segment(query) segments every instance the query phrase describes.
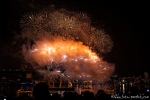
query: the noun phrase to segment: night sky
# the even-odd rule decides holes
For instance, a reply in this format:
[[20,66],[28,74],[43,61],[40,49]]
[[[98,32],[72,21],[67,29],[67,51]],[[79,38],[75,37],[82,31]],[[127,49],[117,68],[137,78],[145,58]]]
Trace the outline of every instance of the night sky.
[[150,7],[148,1],[141,1],[131,2],[123,0],[113,1],[109,2],[96,0],[86,1],[88,0],[4,0],[1,4],[1,21],[0,44],[0,67],[5,68],[18,68],[21,64],[25,63],[19,55],[17,51],[20,43],[17,45],[13,45],[14,41],[14,37],[20,33],[20,28],[19,24],[21,17],[24,13],[42,10],[42,8],[52,5],[58,8],[64,8],[71,11],[79,11],[87,13],[91,18],[93,26],[103,29],[110,35],[114,43],[114,46],[111,52],[104,55],[104,60],[110,63],[114,63],[116,68],[115,73],[121,76],[130,76],[134,75],[137,76],[144,73],[145,71],[150,73],[149,67],[150,67],[149,61],[150,55],[149,51],[150,41],[149,37],[150,31],[150,15],[149,17]]

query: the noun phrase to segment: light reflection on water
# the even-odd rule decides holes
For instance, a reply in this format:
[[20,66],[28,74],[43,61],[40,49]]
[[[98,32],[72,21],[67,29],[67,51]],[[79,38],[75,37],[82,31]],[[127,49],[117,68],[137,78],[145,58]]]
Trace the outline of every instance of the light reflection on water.
[[[13,86],[3,85],[4,86],[0,86],[0,94],[7,95],[8,95],[12,94],[16,96],[17,94],[18,96],[17,92],[19,89],[22,90],[27,91],[31,91],[32,93],[34,86],[35,85],[26,86],[28,85],[17,85]],[[99,89],[101,89],[105,90],[107,88],[104,86],[96,85],[98,86],[92,86],[92,89],[93,91],[95,95]],[[83,89],[83,87],[76,87],[75,90],[78,94],[81,94],[81,92]],[[55,92],[62,92],[60,91],[51,91],[50,89],[50,93]]]
[[4,85],[6,86],[0,86],[0,94],[7,95],[13,94],[16,95],[16,92],[20,89],[27,91],[32,91],[34,87],[35,86],[25,86],[21,85],[17,86],[10,86]]

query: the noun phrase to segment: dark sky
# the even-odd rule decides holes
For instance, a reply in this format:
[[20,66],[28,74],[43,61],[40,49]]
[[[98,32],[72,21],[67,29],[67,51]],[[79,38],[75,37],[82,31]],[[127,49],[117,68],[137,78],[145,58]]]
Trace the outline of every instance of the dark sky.
[[11,68],[15,68],[16,66],[20,66],[21,63],[24,63],[17,57],[12,57],[13,53],[15,53],[15,49],[18,47],[12,47],[13,41],[13,37],[15,37],[15,34],[19,34],[20,31],[19,24],[21,17],[24,13],[32,11],[41,10],[42,8],[53,4],[57,7],[63,7],[69,10],[85,12],[91,17],[92,23],[95,26],[103,29],[111,36],[114,43],[114,46],[111,52],[104,55],[104,60],[105,60],[111,63],[114,63],[116,67],[115,73],[116,73],[120,76],[127,76],[138,75],[142,74],[146,71],[150,73],[149,67],[150,67],[149,61],[150,53],[149,54],[150,48],[149,50],[150,42],[150,35],[149,37],[150,31],[150,15],[149,17],[150,7],[148,1],[139,1],[133,2],[125,0],[121,0],[108,2],[104,1],[94,0],[89,1],[85,0],[4,0],[1,4],[2,9],[1,10],[1,24],[2,28],[0,34],[0,66],[2,67]]

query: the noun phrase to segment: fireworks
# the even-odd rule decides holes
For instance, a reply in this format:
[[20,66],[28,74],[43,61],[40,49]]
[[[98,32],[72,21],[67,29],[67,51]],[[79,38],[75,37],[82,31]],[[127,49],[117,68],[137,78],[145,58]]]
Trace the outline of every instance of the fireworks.
[[65,74],[68,78],[68,76],[72,78],[79,79],[79,78],[86,79],[98,80],[99,81],[108,80],[110,76],[114,69],[114,66],[105,62],[99,57],[98,58],[97,53],[105,53],[110,52],[113,46],[113,42],[111,40],[110,36],[103,31],[97,29],[92,26],[91,25],[91,21],[89,17],[84,13],[69,12],[69,11],[62,9],[58,10],[53,10],[51,11],[45,10],[38,13],[32,14],[26,14],[21,21],[22,35],[22,37],[24,37],[28,40],[33,41],[32,45],[25,44],[23,47],[23,54],[27,62],[30,62],[33,66],[37,70],[44,75],[51,76],[54,78],[58,75],[63,75]]
[[[78,14],[74,12],[69,12],[65,10],[60,10],[58,11],[53,11],[51,12],[47,11],[43,11],[36,14],[26,14],[21,21],[21,26],[25,32],[26,31],[28,30],[31,31],[35,31],[35,35],[37,35],[37,31],[40,34],[42,34],[46,32],[51,35],[57,35],[62,36],[68,39],[72,39],[74,40],[84,42],[82,43],[88,46],[92,46],[93,50],[96,50],[96,52],[103,53],[105,53],[110,52],[113,46],[113,43],[109,35],[105,34],[105,32],[101,30],[92,30],[93,28],[93,26],[91,26],[91,22],[88,16],[85,14],[80,13]],[[94,44],[94,48],[93,46]]]

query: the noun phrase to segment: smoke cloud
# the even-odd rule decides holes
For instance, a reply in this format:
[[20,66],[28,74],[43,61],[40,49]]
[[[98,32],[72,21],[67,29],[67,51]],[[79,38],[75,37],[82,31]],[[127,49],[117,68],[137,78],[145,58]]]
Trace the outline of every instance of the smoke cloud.
[[31,63],[34,68],[35,69],[44,76],[48,78],[49,79],[54,79],[58,77],[56,76],[61,76],[65,79],[70,78],[76,79],[91,80],[100,82],[104,82],[107,81],[114,70],[114,65],[109,63],[108,63],[102,59],[98,53],[105,53],[110,52],[113,46],[113,42],[111,40],[110,36],[107,34],[102,30],[97,29],[93,26],[91,24],[90,18],[85,13],[81,13],[71,12],[63,9],[57,10],[47,10],[49,9],[38,12],[39,13],[34,13],[26,14],[21,21],[22,35],[21,33],[22,38],[27,42],[22,46],[22,53],[25,59],[28,63]]

